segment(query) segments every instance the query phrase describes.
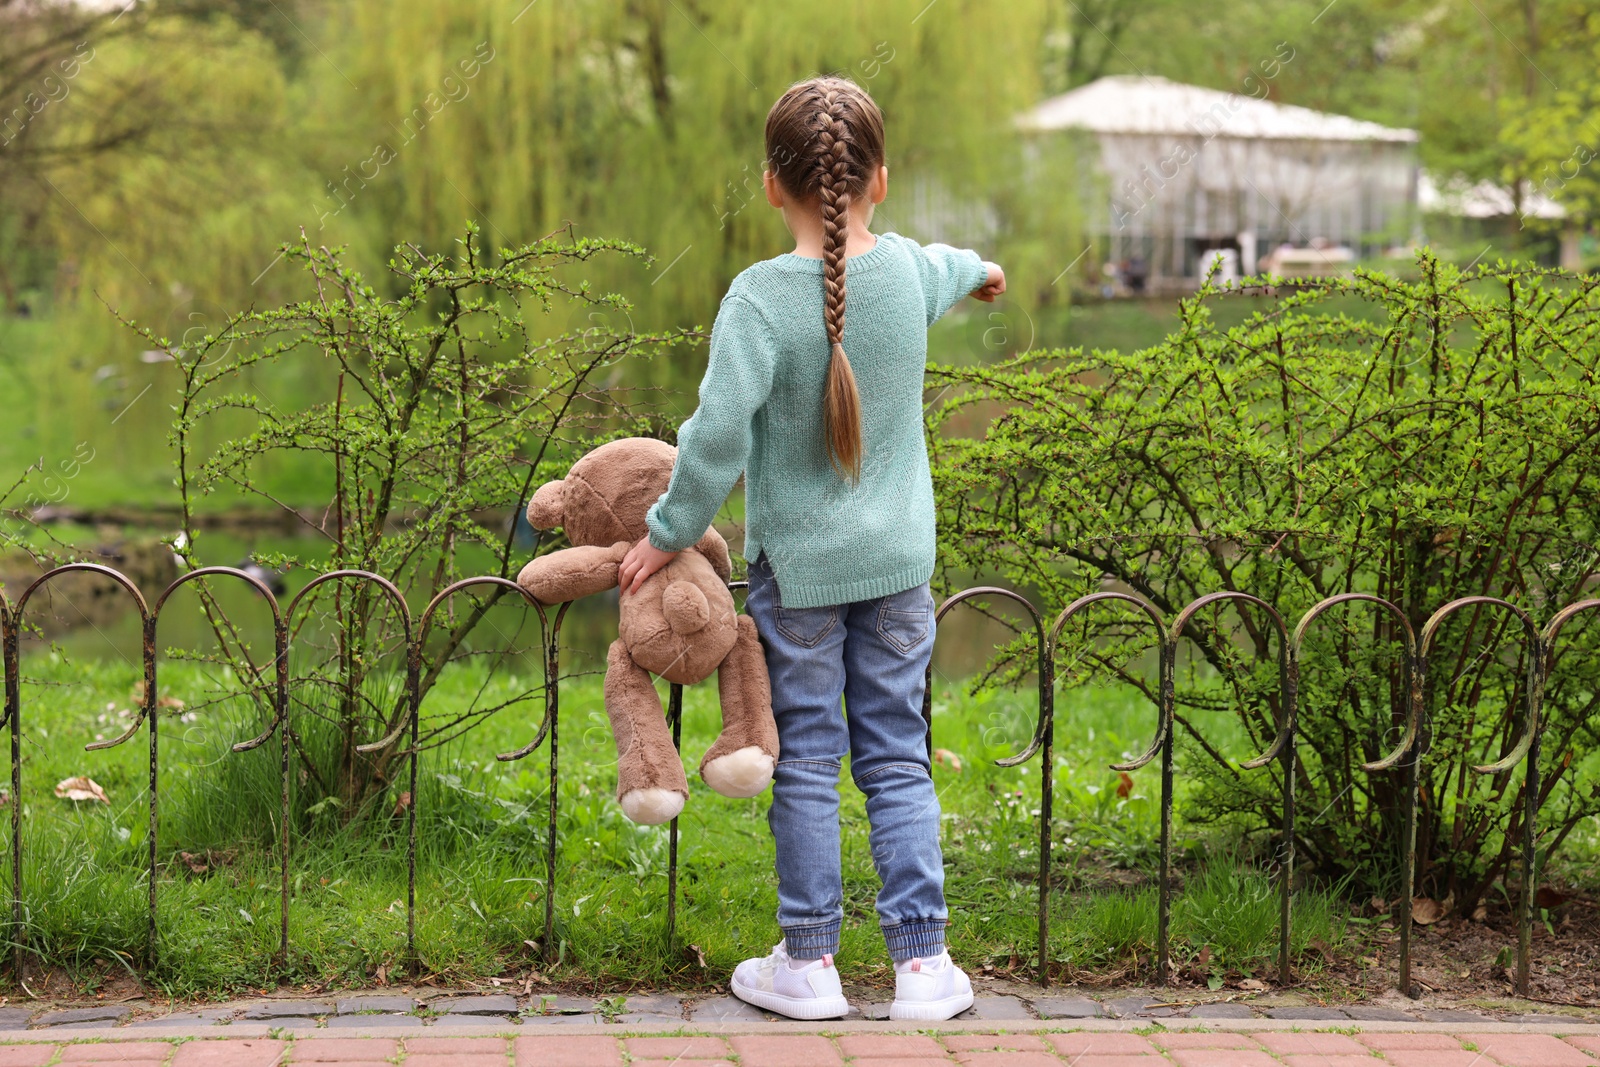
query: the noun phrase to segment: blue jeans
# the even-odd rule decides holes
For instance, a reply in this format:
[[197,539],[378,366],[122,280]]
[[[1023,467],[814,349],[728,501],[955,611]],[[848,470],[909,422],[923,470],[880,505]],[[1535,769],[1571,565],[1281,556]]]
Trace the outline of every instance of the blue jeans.
[[769,819],[776,844],[779,907],[777,917],[791,958],[814,959],[838,950],[843,915],[838,778],[847,752],[855,785],[866,797],[872,858],[882,884],[876,903],[884,938],[894,961],[941,953],[948,915],[943,894],[944,871],[939,843],[940,809],[930,772],[922,704],[934,637],[933,601],[927,584],[877,599],[819,608],[784,608],[769,562],[762,556],[749,567],[748,614],[754,619],[765,650],[779,740]]

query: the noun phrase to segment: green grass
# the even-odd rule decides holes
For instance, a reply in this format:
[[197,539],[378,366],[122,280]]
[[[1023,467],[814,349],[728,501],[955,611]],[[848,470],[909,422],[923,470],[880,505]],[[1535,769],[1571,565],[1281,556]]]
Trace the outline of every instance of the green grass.
[[[707,986],[776,940],[772,842],[765,823],[766,797],[729,801],[696,782],[682,820],[679,931],[674,946],[664,940],[668,830],[629,824],[614,802],[613,748],[595,677],[563,686],[555,965],[547,967],[526,942],[543,938],[547,748],[519,763],[497,763],[492,755],[527,741],[542,709],[530,703],[506,710],[451,748],[427,754],[421,766],[417,941],[426,968],[449,982],[524,971],[530,963],[558,982],[615,992],[644,985]],[[396,969],[404,953],[405,821],[388,817],[389,797],[361,835],[341,827],[337,811],[313,808],[297,786],[290,960],[277,968],[278,877],[273,846],[279,791],[276,743],[236,756],[225,747],[257,729],[230,705],[166,715],[161,729],[160,958],[149,977],[169,995],[196,996],[296,982],[368,985],[380,966]],[[82,744],[117,732],[135,674],[125,665],[71,665],[40,654],[27,660],[23,708],[26,922],[35,951],[91,990],[123,967],[148,971],[145,932],[148,737],[143,731],[119,749],[84,753]],[[1154,712],[1130,695],[1096,689],[1062,695],[1057,732],[1051,956],[1079,968],[1117,969],[1154,946],[1158,773],[1138,771],[1126,797],[1106,764],[1145,747]],[[935,745],[959,755],[961,770],[940,763],[934,771],[943,809],[952,952],[965,965],[1032,963],[1035,944],[1039,765],[997,769],[991,760],[1018,749],[1031,732],[1035,712],[1030,694],[969,694],[941,680],[935,694]],[[1185,867],[1187,884],[1173,911],[1175,955],[1184,960],[1209,944],[1213,965],[1245,972],[1264,967],[1275,951],[1276,897],[1266,876],[1225,859]],[[886,980],[889,972],[872,905],[879,884],[871,866],[863,800],[847,780],[842,790],[846,926],[840,960],[848,980]],[[463,668],[430,696],[426,711],[508,696],[531,682],[508,671],[489,679]],[[1296,943],[1339,944],[1344,929],[1340,902],[1321,891],[1298,894]],[[686,690],[683,751],[690,768],[717,732],[715,691],[704,685]],[[58,800],[51,792],[58,779],[87,773],[107,790],[110,806]],[[205,684],[191,664],[162,666],[162,692],[194,702]],[[177,854],[207,854],[223,859],[196,877]],[[1198,853],[1201,844],[1180,834],[1178,856]]]

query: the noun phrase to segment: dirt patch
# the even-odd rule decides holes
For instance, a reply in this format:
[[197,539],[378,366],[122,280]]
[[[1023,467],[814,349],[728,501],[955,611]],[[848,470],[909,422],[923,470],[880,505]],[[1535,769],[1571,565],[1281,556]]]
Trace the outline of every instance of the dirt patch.
[[[1447,918],[1431,925],[1415,927],[1412,940],[1413,975],[1423,994],[1463,1000],[1512,998],[1517,939],[1516,916],[1507,908],[1490,908],[1481,922]],[[1574,900],[1547,912],[1549,923],[1535,922],[1531,944],[1530,999],[1541,1003],[1600,1008],[1600,910],[1590,903]],[[1399,931],[1379,926],[1369,932],[1352,930],[1352,935],[1326,969],[1324,981],[1373,993],[1394,985],[1399,956]]]

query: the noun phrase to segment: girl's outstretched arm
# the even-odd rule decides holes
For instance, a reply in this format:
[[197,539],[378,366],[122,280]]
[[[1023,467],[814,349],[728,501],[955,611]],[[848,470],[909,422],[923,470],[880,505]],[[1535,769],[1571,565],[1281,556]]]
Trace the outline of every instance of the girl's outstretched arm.
[[997,266],[984,262],[976,252],[939,243],[932,243],[925,246],[908,241],[914,251],[914,258],[920,275],[927,314],[927,325],[931,326],[963,297],[969,294],[985,299],[980,293],[988,291],[997,281],[1003,292],[1003,276]]

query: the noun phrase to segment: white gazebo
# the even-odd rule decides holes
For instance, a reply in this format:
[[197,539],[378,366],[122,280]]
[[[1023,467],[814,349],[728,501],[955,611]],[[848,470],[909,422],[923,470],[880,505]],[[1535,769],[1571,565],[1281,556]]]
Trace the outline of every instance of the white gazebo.
[[1088,230],[1101,241],[1104,258],[1121,264],[1138,259],[1151,288],[1191,287],[1218,251],[1231,250],[1244,274],[1254,273],[1262,256],[1281,246],[1349,249],[1352,256],[1368,256],[1410,240],[1416,228],[1418,187],[1417,132],[1149,76],[1123,75],[1106,77],[1043,102],[1018,119],[1022,129],[1041,135],[1074,131],[1098,149],[1098,180],[1086,206]]

